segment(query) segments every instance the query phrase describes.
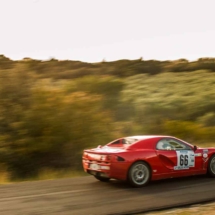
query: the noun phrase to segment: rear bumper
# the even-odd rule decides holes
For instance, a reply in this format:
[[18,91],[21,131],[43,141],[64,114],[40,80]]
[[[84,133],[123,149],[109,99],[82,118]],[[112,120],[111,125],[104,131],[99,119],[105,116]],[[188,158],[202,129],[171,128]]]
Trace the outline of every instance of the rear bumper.
[[122,180],[126,180],[127,178],[127,173],[129,166],[130,166],[128,162],[104,162],[92,161],[85,159],[83,159],[82,162],[84,170],[84,171],[88,173],[88,174],[95,175],[108,178],[112,178]]

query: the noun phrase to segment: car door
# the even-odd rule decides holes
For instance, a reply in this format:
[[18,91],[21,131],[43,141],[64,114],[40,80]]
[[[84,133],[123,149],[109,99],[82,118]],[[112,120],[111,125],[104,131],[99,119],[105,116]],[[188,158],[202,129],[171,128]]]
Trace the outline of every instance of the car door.
[[195,157],[193,149],[188,145],[176,139],[172,138],[164,138],[160,140],[159,140],[156,146],[157,155],[159,159],[162,164],[166,169],[166,173],[179,174],[179,176],[182,172],[186,174],[195,169]]

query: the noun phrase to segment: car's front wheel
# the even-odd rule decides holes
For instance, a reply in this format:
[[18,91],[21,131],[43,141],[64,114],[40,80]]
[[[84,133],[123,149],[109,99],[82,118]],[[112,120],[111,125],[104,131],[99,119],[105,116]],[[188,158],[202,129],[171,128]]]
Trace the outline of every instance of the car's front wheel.
[[133,164],[129,170],[128,175],[128,180],[131,185],[135,187],[141,187],[145,185],[149,182],[151,176],[151,172],[150,168],[147,163],[146,163],[142,161],[138,161]]
[[111,178],[101,177],[103,176],[94,175],[95,178],[100,181],[104,182],[108,182],[110,179]]
[[208,163],[208,172],[210,176],[215,177],[215,154],[213,155],[212,155]]

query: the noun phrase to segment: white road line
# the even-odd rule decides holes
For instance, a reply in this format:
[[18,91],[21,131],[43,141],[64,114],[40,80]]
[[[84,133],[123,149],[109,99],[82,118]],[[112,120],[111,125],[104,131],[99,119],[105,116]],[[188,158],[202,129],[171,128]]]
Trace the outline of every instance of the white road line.
[[38,197],[49,196],[58,195],[71,193],[75,193],[87,191],[89,191],[92,189],[87,189],[83,190],[69,191],[54,192],[50,193],[37,194],[33,195],[20,196],[16,197],[0,198],[0,202],[3,201],[20,200],[18,199],[33,198]]

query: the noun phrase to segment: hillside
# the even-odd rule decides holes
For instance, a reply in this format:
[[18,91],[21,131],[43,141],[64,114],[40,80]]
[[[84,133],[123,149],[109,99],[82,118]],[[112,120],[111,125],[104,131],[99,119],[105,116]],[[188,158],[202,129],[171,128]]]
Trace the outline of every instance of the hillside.
[[76,61],[59,61],[55,59],[43,61],[26,58],[20,61],[13,61],[1,54],[0,59],[0,155],[1,169],[9,171],[11,178],[25,178],[36,176],[45,169],[59,170],[66,169],[80,170],[82,149],[104,144],[121,136],[137,134],[164,134],[173,135],[191,142],[199,144],[215,142],[215,59],[209,58],[203,58],[193,62],[182,59],[175,61],[158,61],[154,60],[146,61],[142,59],[132,60],[121,60],[113,62],[88,63]]

